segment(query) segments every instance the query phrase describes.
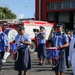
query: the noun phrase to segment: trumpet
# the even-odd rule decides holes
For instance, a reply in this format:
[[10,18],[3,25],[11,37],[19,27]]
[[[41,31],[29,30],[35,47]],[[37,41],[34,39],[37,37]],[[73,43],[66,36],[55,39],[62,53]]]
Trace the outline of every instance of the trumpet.
[[36,31],[38,34],[39,30],[40,29],[33,29],[34,34]]
[[38,30],[40,29],[33,29],[33,32],[36,33],[41,33],[41,34],[47,30],[41,30],[43,29]]

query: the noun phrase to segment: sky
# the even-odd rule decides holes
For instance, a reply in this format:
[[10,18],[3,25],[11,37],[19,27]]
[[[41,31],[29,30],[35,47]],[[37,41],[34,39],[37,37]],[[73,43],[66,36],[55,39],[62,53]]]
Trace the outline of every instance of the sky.
[[13,13],[15,13],[19,18],[21,13],[21,17],[28,18],[33,18],[35,14],[35,0],[0,0],[0,6],[4,7],[8,7]]

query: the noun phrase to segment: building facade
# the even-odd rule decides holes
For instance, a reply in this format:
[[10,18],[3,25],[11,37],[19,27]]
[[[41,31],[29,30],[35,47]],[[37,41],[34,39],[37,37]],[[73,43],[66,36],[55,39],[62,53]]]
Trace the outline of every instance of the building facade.
[[75,28],[74,24],[75,26],[75,0],[36,0],[35,6],[36,10],[35,8],[36,12],[35,10],[35,16],[36,20],[41,20],[50,22],[54,22],[59,23],[59,22],[64,23],[66,28],[69,29],[73,29],[74,26]]

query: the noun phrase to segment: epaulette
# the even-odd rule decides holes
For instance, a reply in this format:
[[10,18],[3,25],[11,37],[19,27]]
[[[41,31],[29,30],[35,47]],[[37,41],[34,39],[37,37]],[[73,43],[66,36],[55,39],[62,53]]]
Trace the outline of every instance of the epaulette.
[[5,36],[5,33],[1,33],[2,36]]

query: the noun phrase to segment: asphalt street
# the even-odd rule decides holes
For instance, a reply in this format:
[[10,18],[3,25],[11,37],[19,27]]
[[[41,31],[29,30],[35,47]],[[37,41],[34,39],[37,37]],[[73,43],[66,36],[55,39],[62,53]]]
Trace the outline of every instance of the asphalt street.
[[[30,71],[29,69],[29,75],[55,75],[53,71],[52,70],[51,65],[46,62],[46,63],[47,64],[42,66],[38,65],[39,60],[38,62],[37,53],[35,52],[33,53],[31,53],[31,65],[32,67]],[[17,75],[17,71],[14,70],[14,62],[13,62],[8,59],[6,63],[3,63],[2,69],[0,73],[0,75]],[[71,68],[67,68],[67,69],[64,74],[65,75],[71,75],[72,73],[72,69]]]

